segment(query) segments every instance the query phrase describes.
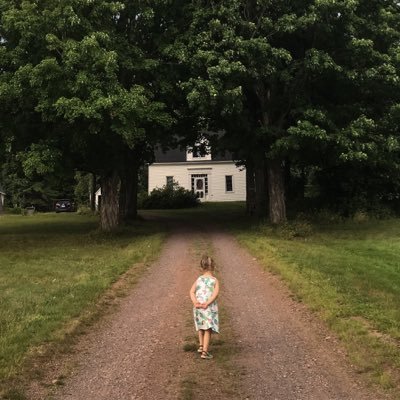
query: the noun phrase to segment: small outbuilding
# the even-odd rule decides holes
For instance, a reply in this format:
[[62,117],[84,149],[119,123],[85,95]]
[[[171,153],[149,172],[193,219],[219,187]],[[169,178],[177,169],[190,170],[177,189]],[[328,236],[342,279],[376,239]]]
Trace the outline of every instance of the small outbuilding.
[[95,207],[96,211],[99,211],[101,207],[101,188],[98,188],[96,192],[95,193]]
[[2,212],[4,208],[5,196],[6,194],[0,186],[0,213]]

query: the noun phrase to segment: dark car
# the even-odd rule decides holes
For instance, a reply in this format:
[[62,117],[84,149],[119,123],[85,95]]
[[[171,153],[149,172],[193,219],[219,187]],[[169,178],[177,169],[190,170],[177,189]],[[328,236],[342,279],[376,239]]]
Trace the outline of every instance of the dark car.
[[74,210],[74,203],[69,199],[60,199],[55,202],[55,209],[56,213],[63,212],[73,212]]

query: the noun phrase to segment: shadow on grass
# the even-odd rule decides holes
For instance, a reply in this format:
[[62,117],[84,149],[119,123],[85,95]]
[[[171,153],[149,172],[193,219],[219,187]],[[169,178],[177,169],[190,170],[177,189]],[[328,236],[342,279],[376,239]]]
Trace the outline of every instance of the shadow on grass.
[[16,254],[21,251],[25,252],[55,249],[61,246],[64,251],[69,248],[73,248],[78,245],[98,245],[115,242],[120,248],[128,245],[133,238],[151,236],[158,232],[162,232],[166,230],[165,223],[161,221],[147,220],[140,218],[127,225],[122,225],[112,232],[103,232],[99,230],[98,216],[86,216],[75,214],[58,214],[44,213],[31,216],[5,216],[0,219],[0,250],[3,252],[14,253]]

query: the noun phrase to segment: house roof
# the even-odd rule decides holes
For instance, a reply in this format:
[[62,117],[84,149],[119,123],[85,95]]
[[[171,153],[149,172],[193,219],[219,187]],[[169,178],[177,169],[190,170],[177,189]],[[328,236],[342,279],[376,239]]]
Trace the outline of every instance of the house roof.
[[[179,162],[186,162],[186,151],[178,148],[170,149],[166,151],[162,151],[161,149],[156,149],[155,154],[155,163]],[[211,153],[212,157],[212,161],[233,161],[232,153],[226,151],[225,154],[217,154]],[[199,160],[198,162],[203,162]]]
[[176,149],[171,149],[164,151],[161,149],[156,149],[155,152],[155,162],[185,162],[186,160],[186,152],[178,148],[174,148]]

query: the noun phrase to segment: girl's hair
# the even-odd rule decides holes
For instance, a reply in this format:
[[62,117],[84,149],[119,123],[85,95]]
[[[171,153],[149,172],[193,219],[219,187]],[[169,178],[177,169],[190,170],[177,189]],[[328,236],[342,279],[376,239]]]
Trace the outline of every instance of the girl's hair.
[[203,255],[200,262],[200,266],[202,270],[207,271],[214,271],[215,265],[214,261],[212,258],[205,254],[206,255]]

